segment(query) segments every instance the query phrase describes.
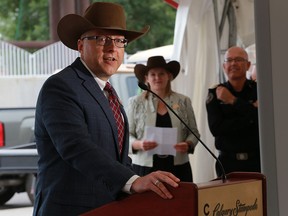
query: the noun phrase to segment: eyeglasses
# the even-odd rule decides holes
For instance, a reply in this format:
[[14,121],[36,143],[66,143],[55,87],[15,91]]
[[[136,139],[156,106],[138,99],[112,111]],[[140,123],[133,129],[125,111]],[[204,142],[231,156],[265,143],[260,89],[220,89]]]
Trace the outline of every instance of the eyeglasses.
[[249,61],[248,60],[241,57],[238,57],[234,58],[227,58],[223,61],[227,63],[232,63],[234,61],[236,63],[241,63]]
[[115,46],[119,48],[125,48],[127,46],[128,42],[128,40],[126,39],[122,39],[118,38],[112,39],[111,37],[105,36],[87,36],[80,39],[83,40],[85,39],[90,40],[95,40],[97,45],[105,46],[106,45],[110,45],[113,40]]

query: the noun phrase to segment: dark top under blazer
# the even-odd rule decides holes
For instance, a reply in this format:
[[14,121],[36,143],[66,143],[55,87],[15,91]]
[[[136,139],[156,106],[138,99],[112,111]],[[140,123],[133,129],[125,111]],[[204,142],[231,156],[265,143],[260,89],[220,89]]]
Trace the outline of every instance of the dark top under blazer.
[[39,171],[37,178],[37,185],[34,209],[34,215],[62,215],[77,215],[113,201],[121,194],[122,189],[127,181],[134,175],[131,168],[131,160],[128,156],[128,131],[127,118],[122,106],[121,109],[125,122],[125,133],[122,157],[120,157],[117,140],[117,127],[111,110],[108,101],[97,83],[93,77],[78,58],[69,66],[60,72],[48,78],[44,84],[39,94],[36,111],[35,132],[37,147],[40,158],[38,163]]

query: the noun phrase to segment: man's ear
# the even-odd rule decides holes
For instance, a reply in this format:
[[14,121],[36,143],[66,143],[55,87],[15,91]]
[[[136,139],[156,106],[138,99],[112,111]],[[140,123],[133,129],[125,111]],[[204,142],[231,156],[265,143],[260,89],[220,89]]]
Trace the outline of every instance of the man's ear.
[[79,39],[78,38],[77,44],[78,50],[81,54],[82,53],[83,47],[83,40]]

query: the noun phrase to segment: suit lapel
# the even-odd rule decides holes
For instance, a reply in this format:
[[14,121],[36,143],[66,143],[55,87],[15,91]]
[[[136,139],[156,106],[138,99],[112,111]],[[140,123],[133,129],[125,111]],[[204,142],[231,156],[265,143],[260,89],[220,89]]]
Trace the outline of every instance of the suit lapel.
[[[103,92],[94,78],[80,60],[81,59],[77,59],[71,66],[74,68],[79,77],[79,78],[83,80],[83,86],[95,100],[100,106],[105,114],[113,132],[114,142],[115,146],[119,152],[118,138],[117,136],[118,132],[117,131],[117,127],[112,110],[111,109],[108,101]],[[123,113],[124,110],[121,104],[121,112]],[[125,120],[126,123],[126,115],[123,115]]]

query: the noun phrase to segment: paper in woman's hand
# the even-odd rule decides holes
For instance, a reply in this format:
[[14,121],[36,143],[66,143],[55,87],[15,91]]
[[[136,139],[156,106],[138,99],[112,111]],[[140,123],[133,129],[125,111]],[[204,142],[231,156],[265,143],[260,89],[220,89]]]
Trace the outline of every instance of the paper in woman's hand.
[[157,147],[146,152],[150,155],[156,154],[163,155],[171,155],[176,156],[176,151],[174,147],[174,146],[177,142],[177,128],[168,128],[160,127],[146,126],[145,128],[144,135],[144,139],[147,140],[151,141],[155,141],[158,145]]

